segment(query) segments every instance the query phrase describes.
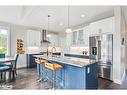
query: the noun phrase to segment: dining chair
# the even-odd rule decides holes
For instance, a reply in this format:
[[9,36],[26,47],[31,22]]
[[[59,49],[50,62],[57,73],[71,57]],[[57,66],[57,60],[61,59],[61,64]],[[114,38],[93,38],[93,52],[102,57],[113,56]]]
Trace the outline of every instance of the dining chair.
[[0,66],[0,80],[2,80],[6,81],[6,72],[9,72],[7,71],[11,72],[11,68],[8,66]]
[[[14,80],[15,76],[17,76],[16,68],[17,62],[19,55],[20,54],[15,54],[14,59],[15,59],[14,63],[9,64],[11,63],[1,64],[0,66],[1,70],[0,68],[1,71],[0,72],[1,72],[8,71],[9,68],[9,78],[11,78],[11,76],[12,76]],[[4,74],[5,80],[6,78],[6,72]],[[3,73],[1,73],[1,78],[3,75]]]
[[[5,54],[1,53],[0,54],[0,58],[5,58]],[[1,66],[5,65],[1,63],[0,66]]]
[[[6,64],[0,64],[0,80],[4,80],[5,82],[6,78],[6,72],[10,71],[8,72],[10,72],[11,70],[10,66],[7,66]],[[0,58],[5,58],[5,54],[1,53],[0,56]]]
[[[9,63],[2,63],[4,64],[0,64],[0,66],[7,66],[12,67],[13,65]],[[0,58],[5,58],[5,54],[1,53],[3,54],[0,54]]]
[[15,62],[13,64],[12,69],[12,73],[14,79],[16,75],[17,77],[17,70],[16,72],[17,68],[17,63],[19,56],[19,54],[15,54],[15,57],[14,55]]

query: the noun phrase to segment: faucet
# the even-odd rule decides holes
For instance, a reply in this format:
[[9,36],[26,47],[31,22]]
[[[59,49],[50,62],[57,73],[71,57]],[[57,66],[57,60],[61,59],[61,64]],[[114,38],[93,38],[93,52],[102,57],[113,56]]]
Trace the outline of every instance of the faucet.
[[56,51],[56,48],[54,47],[52,47],[51,52],[53,58],[53,50]]

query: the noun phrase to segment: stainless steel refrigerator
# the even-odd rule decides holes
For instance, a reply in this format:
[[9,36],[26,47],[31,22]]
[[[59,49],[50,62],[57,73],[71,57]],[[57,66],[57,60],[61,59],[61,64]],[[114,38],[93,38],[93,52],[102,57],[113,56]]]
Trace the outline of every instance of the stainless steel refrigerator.
[[98,73],[99,77],[101,77],[107,79],[112,80],[112,75],[113,63],[112,65],[113,61],[113,35],[111,34],[103,34],[96,36],[92,36],[89,38],[90,52],[90,58],[92,59],[96,59],[94,60],[98,61]]

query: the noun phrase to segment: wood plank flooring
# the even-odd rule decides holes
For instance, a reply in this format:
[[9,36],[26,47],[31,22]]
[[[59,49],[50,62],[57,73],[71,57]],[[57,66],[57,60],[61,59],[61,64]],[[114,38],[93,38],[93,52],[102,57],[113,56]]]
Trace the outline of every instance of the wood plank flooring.
[[[6,85],[10,85],[13,87],[10,89],[19,89],[17,90],[22,89],[26,90],[29,89],[37,90],[41,89],[44,90],[52,88],[51,87],[51,83],[49,82],[40,83],[38,82],[37,81],[38,78],[37,73],[35,68],[30,68],[32,69],[23,68],[25,69],[19,69],[18,71],[18,75],[16,79],[8,83],[6,83]],[[127,76],[126,78],[122,85],[117,84],[112,82],[111,81],[100,78],[99,77],[98,88],[100,90],[107,89],[111,90],[109,89],[127,89]]]

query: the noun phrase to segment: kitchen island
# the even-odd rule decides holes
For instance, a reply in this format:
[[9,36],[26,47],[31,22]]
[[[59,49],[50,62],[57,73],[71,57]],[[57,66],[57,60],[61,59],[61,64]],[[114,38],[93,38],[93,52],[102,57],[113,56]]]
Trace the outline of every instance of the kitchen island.
[[[45,60],[53,64],[54,63],[56,63],[62,65],[63,67],[62,69],[57,71],[57,75],[56,78],[59,77],[63,79],[59,80],[59,78],[56,82],[56,84],[60,87],[62,87],[62,89],[97,89],[98,85],[98,77],[97,62],[95,60],[91,59],[80,58],[64,56],[65,57],[55,57],[39,55],[34,55],[35,58],[37,58]],[[43,65],[37,65],[38,74],[40,74],[41,76],[42,70]],[[49,79],[52,77],[52,71],[50,70],[49,69],[47,75]]]

